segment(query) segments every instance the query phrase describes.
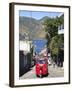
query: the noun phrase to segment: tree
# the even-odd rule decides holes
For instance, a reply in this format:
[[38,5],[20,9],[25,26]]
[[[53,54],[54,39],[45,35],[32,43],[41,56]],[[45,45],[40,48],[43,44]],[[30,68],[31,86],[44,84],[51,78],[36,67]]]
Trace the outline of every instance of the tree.
[[45,31],[49,33],[51,38],[58,34],[58,26],[64,23],[63,15],[62,17],[58,18],[60,17],[53,18],[49,18],[43,21],[45,22],[43,24],[45,28],[44,29]]
[[43,24],[44,26],[44,30],[47,32],[46,37],[47,41],[48,41],[47,45],[50,49],[52,54],[52,56],[57,56],[59,48],[59,46],[62,46],[60,45],[64,43],[64,35],[58,35],[58,26],[59,26],[64,23],[64,16],[60,16],[62,17],[50,18],[46,19]]
[[64,39],[63,35],[57,35],[53,37],[49,45],[51,51],[53,56],[57,56],[61,45],[64,43]]

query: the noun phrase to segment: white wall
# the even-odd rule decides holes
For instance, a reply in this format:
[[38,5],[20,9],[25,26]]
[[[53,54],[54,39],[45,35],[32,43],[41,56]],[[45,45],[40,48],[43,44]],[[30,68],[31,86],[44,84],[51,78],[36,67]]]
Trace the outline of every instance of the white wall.
[[58,34],[64,34],[64,29],[60,29],[62,30],[58,30]]
[[29,41],[20,41],[20,48],[18,49],[28,52],[30,52],[30,45]]
[[[31,3],[35,3],[50,4],[55,4],[59,5],[57,4],[67,5],[71,5],[72,4],[72,0],[0,0],[0,90],[5,89],[3,90],[7,90],[12,89],[8,86],[9,74],[9,2],[22,2]],[[72,88],[72,82],[71,85],[59,85],[51,86],[47,86],[41,87],[43,86],[36,87],[32,87],[18,88],[13,88],[17,90],[17,89],[22,90],[27,89],[32,90],[36,89],[37,90],[37,89],[48,90],[59,90],[57,89],[64,90],[71,90]],[[72,7],[71,6],[71,11],[72,11]],[[71,74],[72,76],[72,71]],[[71,13],[72,16],[72,12]],[[71,63],[72,65],[72,62]],[[72,66],[71,67],[72,69]]]

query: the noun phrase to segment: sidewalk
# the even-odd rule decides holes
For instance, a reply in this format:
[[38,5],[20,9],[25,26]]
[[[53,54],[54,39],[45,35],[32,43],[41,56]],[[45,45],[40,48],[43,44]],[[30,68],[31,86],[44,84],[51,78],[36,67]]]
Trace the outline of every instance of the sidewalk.
[[50,66],[49,67],[49,73],[48,77],[63,77],[64,75],[64,69],[62,67],[58,67],[56,64],[55,67],[52,65]]
[[31,68],[32,69],[20,77],[20,79],[27,79],[28,77],[28,79],[32,78],[36,78],[35,70],[35,66]]

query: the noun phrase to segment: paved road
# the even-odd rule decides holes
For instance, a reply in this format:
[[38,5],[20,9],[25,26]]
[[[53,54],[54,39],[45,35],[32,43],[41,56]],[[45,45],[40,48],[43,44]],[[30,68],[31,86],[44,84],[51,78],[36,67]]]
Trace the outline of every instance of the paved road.
[[[59,67],[55,66],[55,68],[51,65],[52,66],[48,66],[48,70],[49,74],[47,77],[44,78],[55,77],[63,77],[64,75],[64,69]],[[38,78],[40,77],[36,77],[35,66],[31,68],[32,69],[20,77],[20,79],[27,79]]]

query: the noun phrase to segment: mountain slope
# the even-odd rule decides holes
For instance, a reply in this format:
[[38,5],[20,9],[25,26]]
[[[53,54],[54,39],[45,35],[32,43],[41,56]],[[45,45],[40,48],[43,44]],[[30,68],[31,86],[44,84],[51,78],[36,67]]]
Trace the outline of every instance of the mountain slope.
[[[19,28],[20,32],[19,30],[20,34],[20,38],[25,39],[23,38],[22,38],[26,32],[28,34],[30,39],[36,39],[41,38],[45,38],[45,36],[46,32],[43,30],[44,26],[42,24],[40,19],[40,21],[33,18],[25,17],[19,17]],[[43,19],[42,18],[42,20],[43,20]]]

